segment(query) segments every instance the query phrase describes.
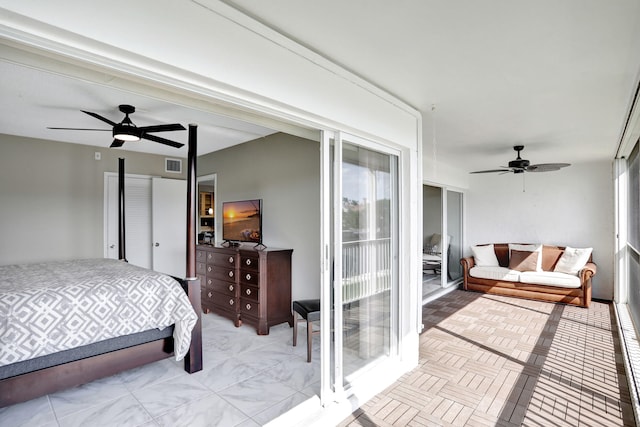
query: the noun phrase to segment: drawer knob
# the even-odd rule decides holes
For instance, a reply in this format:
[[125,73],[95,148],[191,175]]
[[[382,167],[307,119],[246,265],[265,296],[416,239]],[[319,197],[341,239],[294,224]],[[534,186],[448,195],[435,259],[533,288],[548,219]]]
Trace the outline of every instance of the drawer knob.
[[210,299],[212,296],[212,292],[209,292],[208,295]]
[[232,299],[230,299],[229,302],[230,305],[233,305],[234,304],[234,300]]
[[231,278],[234,276],[234,272],[233,271],[229,271],[228,276],[229,274],[230,279]]
[[229,263],[233,263],[234,261],[233,257],[231,255],[228,260]]
[[207,253],[207,258],[210,259],[212,258],[212,254],[210,252],[208,255]]
[[211,285],[212,283],[212,279],[208,279],[207,282],[208,285]]
[[251,280],[251,274],[247,273],[246,276],[246,280]]
[[251,289],[246,289],[246,293],[247,295],[251,295]]
[[210,266],[208,266],[207,269],[208,272],[211,272],[212,271],[212,267]]
[[246,304],[246,308],[247,310],[251,310],[251,304]]
[[246,259],[245,263],[246,263],[247,266],[250,266],[252,262],[251,259]]
[[234,286],[233,285],[229,285],[229,291],[233,291],[234,290]]

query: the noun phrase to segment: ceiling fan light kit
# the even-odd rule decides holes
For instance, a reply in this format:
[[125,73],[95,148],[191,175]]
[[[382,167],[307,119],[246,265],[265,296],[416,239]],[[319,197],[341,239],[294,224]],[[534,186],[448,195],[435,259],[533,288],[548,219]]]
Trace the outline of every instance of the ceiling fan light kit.
[[138,141],[141,139],[137,128],[132,122],[128,115],[135,112],[135,107],[128,105],[120,105],[119,108],[121,112],[125,113],[125,117],[121,123],[114,125],[112,133],[114,138],[123,141],[127,142],[132,141]]
[[524,148],[524,145],[517,145],[512,148],[517,152],[517,158],[509,162],[507,167],[501,166],[501,169],[486,170],[470,172],[471,174],[490,173],[507,173],[511,172],[515,174],[518,174],[526,172],[545,172],[556,171],[571,165],[568,163],[555,163],[537,164],[531,165],[529,160],[521,158],[520,153]]
[[[126,115],[120,123],[116,123],[96,113],[82,110],[83,113],[87,114],[112,126],[112,134],[114,139],[110,147],[120,147],[126,142],[134,142],[143,139],[149,140],[177,148],[181,148],[184,144],[180,143],[150,134],[150,133],[171,131],[186,130],[184,126],[178,123],[138,127],[130,120],[129,115],[135,112],[135,107],[131,105],[123,104],[119,106],[119,110]],[[67,130],[81,130],[108,131],[109,129],[64,128],[63,128],[51,127],[48,129]]]
[[116,139],[127,142],[132,141],[139,141],[141,138],[137,134],[137,127],[133,126],[122,123],[114,126],[113,131],[113,137]]

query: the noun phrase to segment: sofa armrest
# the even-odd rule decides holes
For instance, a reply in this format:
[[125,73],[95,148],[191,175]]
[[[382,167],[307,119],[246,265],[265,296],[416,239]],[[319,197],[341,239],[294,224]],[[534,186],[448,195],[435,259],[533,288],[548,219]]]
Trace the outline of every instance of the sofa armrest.
[[475,265],[475,261],[473,257],[465,257],[460,260],[460,262],[464,270],[470,269]]
[[468,290],[468,284],[469,270],[475,265],[475,261],[473,257],[465,257],[460,260],[460,263],[462,267],[463,271],[463,288],[464,290]]
[[588,262],[578,274],[580,278],[583,283],[588,279],[589,279],[595,275],[597,271],[597,267],[595,263],[591,262]]
[[596,273],[597,269],[596,264],[592,262],[588,262],[578,274],[580,278],[582,290],[583,290],[583,299],[582,304],[585,308],[589,308],[591,301],[592,292],[591,283],[591,279]]

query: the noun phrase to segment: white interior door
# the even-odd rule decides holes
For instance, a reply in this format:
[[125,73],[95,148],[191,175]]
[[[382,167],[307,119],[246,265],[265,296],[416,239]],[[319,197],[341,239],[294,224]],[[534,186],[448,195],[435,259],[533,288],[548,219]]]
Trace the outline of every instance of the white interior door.
[[187,184],[186,180],[180,180],[157,178],[152,178],[152,210],[153,270],[178,277],[185,277],[186,271],[186,204]]
[[[141,176],[125,175],[125,204],[126,258],[131,264],[146,268],[152,268],[152,258],[151,245],[152,241],[151,218],[151,176]],[[105,176],[105,245],[104,256],[107,258],[118,259],[118,178],[117,174],[110,173]]]

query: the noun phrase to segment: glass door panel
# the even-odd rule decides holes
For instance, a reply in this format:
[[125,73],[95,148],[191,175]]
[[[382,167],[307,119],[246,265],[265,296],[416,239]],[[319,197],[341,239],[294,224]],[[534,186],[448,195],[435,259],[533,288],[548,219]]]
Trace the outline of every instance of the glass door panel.
[[341,241],[340,247],[341,280],[335,290],[341,288],[341,319],[336,318],[341,324],[342,367],[345,384],[349,384],[359,370],[380,359],[390,356],[394,346],[392,328],[397,281],[398,197],[397,156],[376,151],[348,142],[343,142],[341,153],[340,181],[341,213]]
[[452,282],[462,277],[462,268],[459,261],[462,257],[462,193],[454,191],[447,190],[447,207],[446,211],[447,221],[448,248],[446,260],[447,264],[446,270],[447,274],[447,282]]

